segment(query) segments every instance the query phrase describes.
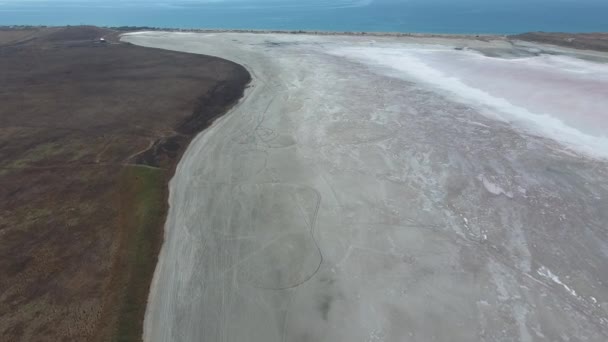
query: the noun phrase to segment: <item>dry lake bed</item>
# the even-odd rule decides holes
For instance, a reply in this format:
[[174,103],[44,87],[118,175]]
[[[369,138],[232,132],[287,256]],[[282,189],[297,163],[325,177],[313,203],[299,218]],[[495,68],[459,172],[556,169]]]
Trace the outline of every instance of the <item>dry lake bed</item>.
[[276,34],[143,32],[126,35],[121,39],[138,45],[217,56],[244,65],[254,78],[241,103],[193,141],[178,166],[171,184],[165,239],[153,281],[144,325],[144,341],[523,341],[608,341],[608,63],[608,54],[559,48],[501,38],[328,36]]

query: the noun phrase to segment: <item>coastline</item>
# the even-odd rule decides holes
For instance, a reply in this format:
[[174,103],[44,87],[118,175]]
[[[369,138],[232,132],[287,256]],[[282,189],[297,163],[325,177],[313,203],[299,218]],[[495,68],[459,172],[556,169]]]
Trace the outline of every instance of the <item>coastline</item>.
[[492,34],[480,33],[460,34],[438,33],[424,33],[357,31],[328,31],[306,30],[276,30],[220,29],[195,29],[163,28],[145,27],[125,28],[113,27],[112,29],[120,31],[123,29],[128,32],[161,32],[184,33],[204,33],[208,34],[221,33],[269,34],[309,35],[318,36],[370,37],[387,38],[432,38],[477,40],[485,42],[492,40],[496,40],[508,42],[523,41],[533,43],[543,44],[557,47],[600,52],[608,52],[608,32],[590,33],[546,32],[527,32],[512,34]]
[[[461,38],[506,37],[509,35],[495,34],[476,34],[472,33],[468,34],[428,33],[393,32],[371,31],[334,31],[312,30],[268,30],[246,29],[191,29],[169,28],[156,28],[144,27],[142,28],[136,28],[135,31],[159,31],[174,32],[197,33],[241,33],[264,34],[298,34],[307,35],[330,36],[360,36],[383,37],[410,37],[433,38],[439,37],[444,38],[456,37]],[[120,28],[112,27],[112,29],[121,30]],[[128,27],[127,31],[132,31]]]
[[[200,104],[192,110],[192,115],[175,128],[178,134],[180,148],[174,151],[168,168],[163,168],[163,173],[155,187],[160,187],[157,205],[154,209],[159,216],[149,222],[144,223],[146,230],[140,234],[139,240],[151,240],[150,244],[142,256],[138,250],[136,258],[144,260],[133,267],[129,273],[132,279],[126,283],[127,288],[126,297],[121,303],[125,306],[120,311],[120,315],[117,319],[116,332],[112,333],[112,339],[123,341],[139,341],[144,334],[144,325],[148,302],[156,275],[156,271],[162,250],[165,244],[166,231],[165,226],[170,210],[171,183],[179,166],[192,143],[218,121],[231,112],[240,102],[252,81],[251,74],[248,74],[248,80],[243,84],[239,97],[224,93],[214,94],[218,98],[230,99],[225,108],[216,111],[212,116],[206,116],[208,108]],[[154,161],[157,154],[167,142],[167,138],[160,138],[148,149],[132,158],[137,162],[134,166],[155,168],[147,165],[150,160]],[[202,55],[232,63],[248,72],[245,68],[233,62],[214,56]],[[130,182],[137,183],[140,177],[137,177]],[[144,263],[148,267],[144,269],[139,269]],[[210,98],[211,103],[216,100],[214,98]]]
[[159,296],[156,292],[158,288],[160,263],[164,261],[163,254],[166,253],[166,243],[169,232],[166,226],[171,223],[172,204],[174,201],[172,197],[176,196],[175,191],[176,176],[188,161],[189,155],[192,154],[193,146],[200,144],[201,140],[205,139],[205,134],[219,125],[231,115],[235,111],[244,104],[256,85],[256,79],[255,74],[243,66],[249,73],[251,77],[245,88],[241,97],[227,110],[210,121],[210,124],[196,133],[194,135],[180,155],[167,178],[169,180],[165,183],[166,191],[165,201],[166,207],[163,218],[159,222],[160,227],[159,232],[162,236],[162,241],[156,253],[156,258],[154,264],[154,271],[149,282],[149,286],[144,307],[144,314],[140,319],[143,324],[140,335],[143,341],[153,341],[155,336],[151,331],[149,322],[151,314],[148,308]]
[[[242,33],[265,34],[297,34],[327,36],[361,36],[384,37],[421,37],[425,38],[438,37],[444,38],[455,37],[463,38],[504,37],[511,36],[507,34],[479,33],[427,33],[405,32],[375,31],[337,31],[315,30],[284,30],[250,29],[225,29],[217,28],[213,29],[205,28],[181,28],[161,27],[139,26],[99,26],[103,28],[117,31],[121,34],[149,31],[175,32],[194,33]],[[67,26],[5,25],[0,25],[0,30],[6,30],[40,28],[58,28]]]
[[[363,31],[335,31],[313,30],[275,30],[253,29],[226,29],[184,28],[138,26],[103,26],[103,28],[116,31],[115,35],[120,36],[127,33],[131,34],[141,32],[201,33],[206,34],[224,33],[269,34],[305,35],[322,36],[366,37],[389,38],[432,38],[455,39],[469,39],[483,41],[497,40],[509,42],[522,41],[578,50],[583,50],[603,52],[608,52],[608,32],[590,32],[586,33],[576,32],[550,32],[534,31],[509,34],[481,33],[443,33]],[[11,30],[53,28],[62,28],[62,26],[1,25],[0,30]]]

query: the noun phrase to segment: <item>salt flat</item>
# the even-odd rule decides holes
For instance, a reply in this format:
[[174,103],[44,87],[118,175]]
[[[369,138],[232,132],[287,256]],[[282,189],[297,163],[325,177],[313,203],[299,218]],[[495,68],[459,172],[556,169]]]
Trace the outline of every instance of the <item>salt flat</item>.
[[608,337],[608,149],[607,137],[608,75],[607,55],[559,50],[516,42],[463,39],[358,37],[228,33],[216,34],[146,32],[123,36],[123,40],[139,45],[219,56],[247,66],[254,79],[242,102],[191,143],[172,179],[165,239],[153,283],[145,321],[144,341],[607,341]]

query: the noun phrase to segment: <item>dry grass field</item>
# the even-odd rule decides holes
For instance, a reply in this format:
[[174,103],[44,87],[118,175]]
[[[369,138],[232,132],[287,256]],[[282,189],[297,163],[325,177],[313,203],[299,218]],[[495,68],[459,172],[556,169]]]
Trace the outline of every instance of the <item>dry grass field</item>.
[[[162,229],[166,212],[167,183],[181,154],[194,134],[205,128],[213,118],[223,113],[241,97],[250,76],[242,66],[217,58],[144,48],[118,42],[116,32],[92,27],[62,28],[0,31],[0,184],[0,341],[139,341],[149,285],[162,239]],[[100,37],[106,37],[107,43],[98,42]]]
[[608,33],[576,33],[578,34],[560,33],[533,32],[512,36],[512,38],[535,42],[550,44],[572,48],[581,49],[601,51],[608,51]]

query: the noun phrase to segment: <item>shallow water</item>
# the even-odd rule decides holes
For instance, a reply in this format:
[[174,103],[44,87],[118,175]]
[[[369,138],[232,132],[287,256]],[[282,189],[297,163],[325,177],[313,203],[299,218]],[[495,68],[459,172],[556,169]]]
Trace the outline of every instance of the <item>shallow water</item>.
[[474,0],[460,1],[456,3],[438,0],[433,1],[377,0],[311,0],[305,1],[285,0],[281,1],[271,0],[184,0],[180,1],[164,0],[149,1],[137,0],[118,1],[114,0],[65,0],[53,1],[31,0],[26,1],[0,0],[0,25],[27,24],[40,25],[91,24],[105,26],[144,26],[186,28],[267,29],[298,30],[356,31],[430,32],[449,33],[491,33],[504,34],[531,31],[562,31],[575,32],[608,30],[608,22],[605,18],[608,11],[608,2],[591,0],[562,3],[544,0],[528,2],[502,0],[486,2]]

